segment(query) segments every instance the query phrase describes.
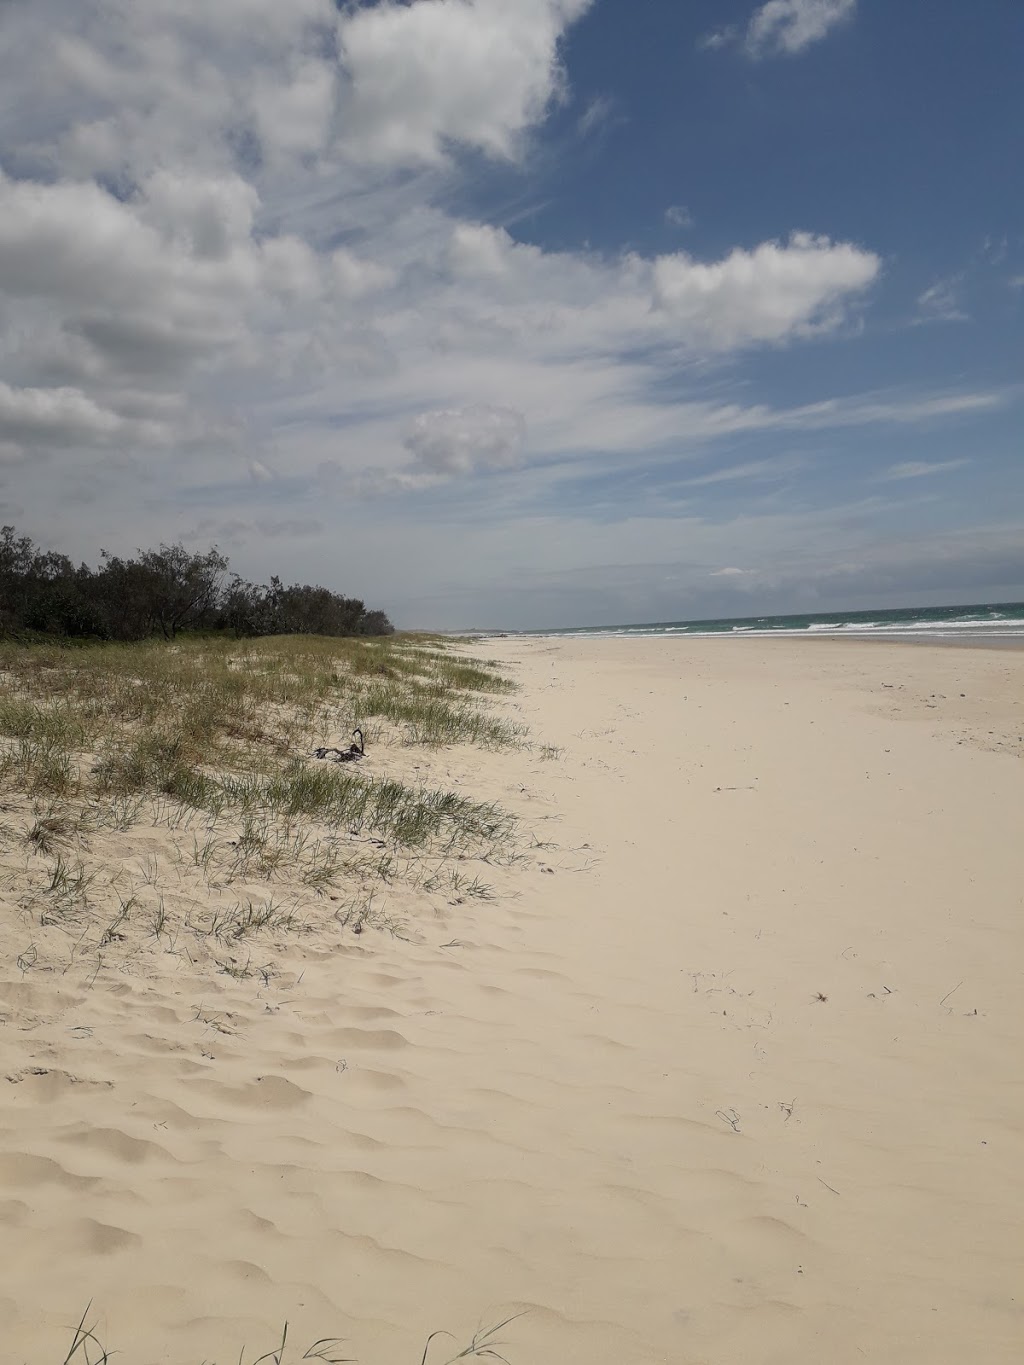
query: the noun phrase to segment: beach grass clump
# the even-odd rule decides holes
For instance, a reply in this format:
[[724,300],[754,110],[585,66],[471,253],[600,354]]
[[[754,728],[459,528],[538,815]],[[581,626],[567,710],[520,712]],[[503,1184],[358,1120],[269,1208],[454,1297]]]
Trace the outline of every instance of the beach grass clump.
[[390,728],[373,730],[375,741],[430,747],[466,744],[498,749],[522,744],[526,727],[490,711],[480,698],[509,691],[510,683],[495,670],[418,643],[404,647],[400,641],[322,640],[300,637],[260,641],[192,640],[68,648],[0,645],[0,736],[45,747],[24,752],[19,761],[41,790],[61,788],[61,775],[43,761],[48,753],[75,753],[98,745],[101,751],[95,786],[104,796],[181,787],[181,766],[264,769],[310,745],[310,738],[380,721]]
[[[211,934],[216,943],[299,931],[310,913],[319,925],[332,918],[331,903],[381,884],[424,887],[423,863],[439,869],[428,887],[458,899],[488,900],[492,890],[461,863],[471,860],[504,866],[514,844],[515,822],[499,807],[386,770],[403,749],[463,745],[495,750],[525,744],[526,729],[499,704],[511,686],[493,665],[463,658],[449,643],[424,636],[352,640],[301,636],[237,641],[178,636],[177,640],[73,645],[0,643],[0,781],[17,817],[11,837],[25,858],[23,907],[42,925],[74,928],[78,941],[110,953],[145,923],[158,944],[174,943],[182,932],[210,940],[205,919],[188,905],[208,903],[223,917]],[[375,761],[343,765],[311,759],[315,744],[333,745],[358,725]],[[160,832],[138,865],[130,851],[140,823]],[[252,883],[272,883],[288,904],[258,902]],[[126,859],[131,859],[127,886],[115,880]],[[223,908],[234,885],[241,910]],[[391,921],[376,914],[365,923],[394,929]],[[109,913],[122,896],[132,911]]]
[[[457,1339],[449,1331],[437,1330],[429,1335],[419,1357],[418,1365],[456,1365],[460,1360],[481,1359],[509,1362],[501,1352],[508,1347],[498,1334],[524,1314],[516,1312],[488,1328],[479,1328],[465,1346],[448,1355],[440,1344],[444,1338],[457,1344]],[[319,1361],[326,1365],[354,1365],[355,1357],[348,1353],[350,1349],[347,1339],[340,1337],[320,1338],[305,1349],[291,1347],[289,1341],[289,1323],[285,1322],[279,1343],[267,1351],[249,1356],[248,1365],[286,1365],[290,1362]],[[112,1355],[96,1335],[96,1327],[87,1325],[91,1308],[90,1302],[73,1332],[71,1343],[60,1365],[109,1365]],[[247,1357],[244,1347],[237,1358],[238,1365],[246,1365]],[[245,975],[247,969],[234,967],[230,975]]]
[[25,838],[35,851],[45,855],[51,853],[54,849],[70,840],[74,830],[74,823],[67,815],[52,812],[36,819],[26,832]]
[[515,747],[525,739],[526,729],[523,725],[487,714],[476,706],[449,701],[438,685],[405,687],[371,684],[361,691],[355,701],[356,711],[360,717],[385,719],[403,728],[406,742],[414,745],[439,746],[466,743],[492,749]]
[[68,749],[78,748],[85,744],[89,731],[81,716],[65,708],[39,704],[16,697],[0,697],[0,736],[59,745]]
[[40,926],[64,926],[78,922],[88,914],[90,907],[88,893],[96,875],[88,871],[81,860],[58,851],[53,862],[45,874],[36,908]]
[[216,938],[226,941],[236,941],[256,936],[261,933],[279,933],[294,932],[299,926],[299,920],[293,911],[280,904],[272,896],[260,902],[249,898],[228,908],[211,911],[208,923],[192,922],[195,928]]
[[491,803],[477,803],[455,793],[410,787],[394,779],[372,779],[328,765],[313,767],[297,761],[273,775],[226,775],[218,784],[226,804],[247,813],[266,812],[289,818],[303,816],[355,831],[365,830],[388,837],[401,847],[419,847],[438,838],[451,847],[474,839],[494,843],[511,834],[512,818]]
[[421,888],[428,892],[439,892],[459,900],[471,900],[489,901],[495,899],[495,892],[492,886],[482,881],[478,874],[471,877],[456,867],[444,866],[429,874],[420,881]]
[[488,713],[483,697],[507,694],[513,685],[493,665],[459,658],[439,643],[416,638],[328,639],[302,636],[240,641],[180,638],[176,641],[72,646],[0,644],[0,735],[15,739],[52,740],[72,752],[126,731],[170,730],[204,763],[258,749],[281,756],[294,751],[315,730],[347,727],[379,718],[395,727],[397,742],[415,745],[484,744],[492,749],[520,744],[524,727]]
[[506,693],[514,689],[515,684],[498,671],[497,665],[490,662],[471,662],[461,659],[436,655],[432,675],[445,689],[498,693]]
[[58,741],[50,738],[24,738],[0,754],[0,778],[6,790],[17,790],[34,797],[68,797],[76,794],[80,786],[79,769],[68,749]]

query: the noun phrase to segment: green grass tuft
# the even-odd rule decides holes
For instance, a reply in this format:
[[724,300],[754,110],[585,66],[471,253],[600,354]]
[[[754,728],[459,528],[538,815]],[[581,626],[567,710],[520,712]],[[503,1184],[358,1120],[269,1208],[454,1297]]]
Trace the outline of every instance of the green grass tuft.
[[[498,1334],[524,1314],[518,1312],[489,1328],[478,1330],[466,1346],[442,1360],[433,1349],[434,1343],[444,1338],[456,1340],[452,1333],[440,1330],[430,1333],[419,1360],[419,1365],[429,1365],[429,1358],[433,1353],[436,1365],[454,1365],[458,1362],[471,1359],[497,1360],[508,1365],[507,1358],[500,1352],[507,1347]],[[313,1343],[300,1355],[289,1345],[289,1325],[285,1322],[278,1345],[263,1353],[250,1358],[249,1365],[286,1365],[290,1362],[307,1361],[320,1361],[327,1365],[354,1365],[357,1357],[343,1353],[346,1349],[346,1339],[338,1337],[322,1338]],[[95,1334],[95,1326],[87,1326],[92,1303],[86,1308],[74,1330],[71,1343],[61,1365],[109,1365],[112,1356]],[[237,1359],[239,1365],[246,1365],[246,1354],[244,1346]],[[232,969],[229,974],[236,975],[240,969]],[[204,1365],[217,1365],[213,1360]]]

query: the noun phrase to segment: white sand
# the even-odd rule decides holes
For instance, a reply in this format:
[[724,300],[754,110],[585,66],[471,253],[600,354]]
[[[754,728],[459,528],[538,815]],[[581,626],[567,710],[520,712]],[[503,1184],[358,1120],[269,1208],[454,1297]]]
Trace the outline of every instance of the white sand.
[[1021,947],[1024,936],[1024,654],[823,641],[507,640],[478,647],[512,664],[535,740],[564,747],[562,758],[458,752],[428,759],[422,775],[513,806],[539,846],[523,866],[493,871],[497,902],[394,899],[409,937],[334,935],[293,947],[272,982],[236,981],[155,949],[125,968],[23,966],[35,931],[16,902],[14,854],[0,888],[0,1220],[0,1357],[33,1365],[63,1359],[67,1328],[91,1298],[98,1335],[128,1363],[247,1360],[272,1347],[286,1317],[298,1352],[323,1335],[346,1336],[363,1365],[416,1364],[431,1329],[470,1333],[512,1311],[530,1310],[503,1333],[511,1365],[860,1365],[999,1365],[1024,1359],[1024,1103]]

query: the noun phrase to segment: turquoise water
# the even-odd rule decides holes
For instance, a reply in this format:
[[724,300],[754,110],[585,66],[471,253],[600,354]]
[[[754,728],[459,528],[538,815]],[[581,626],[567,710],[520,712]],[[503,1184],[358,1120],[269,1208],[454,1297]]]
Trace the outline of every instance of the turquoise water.
[[681,635],[702,638],[715,636],[762,637],[773,635],[804,636],[851,636],[974,640],[1017,640],[1024,645],[1024,602],[965,606],[895,609],[879,611],[750,617],[527,631],[521,634],[554,635],[640,636]]

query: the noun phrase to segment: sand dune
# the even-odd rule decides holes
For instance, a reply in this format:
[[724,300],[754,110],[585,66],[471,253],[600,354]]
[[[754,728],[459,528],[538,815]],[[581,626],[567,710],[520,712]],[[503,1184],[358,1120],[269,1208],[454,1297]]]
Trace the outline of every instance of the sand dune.
[[422,776],[510,806],[522,818],[523,862],[494,870],[495,901],[393,893],[393,933],[337,933],[274,948],[277,975],[236,980],[157,944],[109,964],[33,965],[30,926],[0,881],[0,1216],[4,1223],[3,1360],[62,1360],[70,1326],[90,1299],[98,1337],[132,1363],[248,1359],[273,1346],[286,1318],[296,1344],[343,1336],[364,1365],[418,1362],[428,1332],[450,1328],[463,1345],[477,1328],[523,1312],[502,1334],[511,1365],[856,1364],[999,1365],[1024,1358],[1020,1220],[1024,1190],[1024,1017],[1019,988],[1024,876],[1024,654],[819,641],[509,640],[477,646],[505,661],[523,687],[515,700],[539,747],[505,755],[458,749],[422,760]]

